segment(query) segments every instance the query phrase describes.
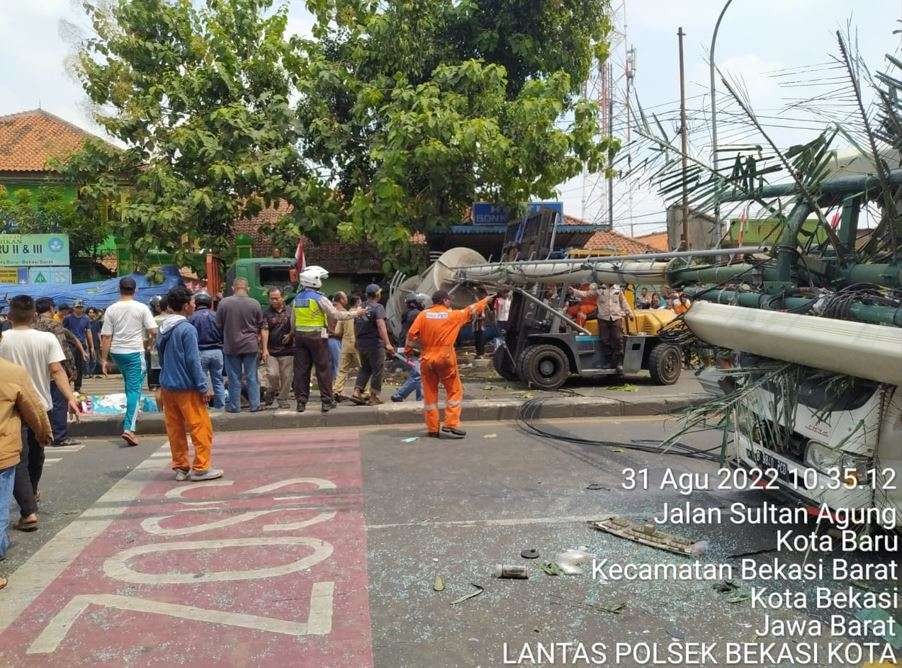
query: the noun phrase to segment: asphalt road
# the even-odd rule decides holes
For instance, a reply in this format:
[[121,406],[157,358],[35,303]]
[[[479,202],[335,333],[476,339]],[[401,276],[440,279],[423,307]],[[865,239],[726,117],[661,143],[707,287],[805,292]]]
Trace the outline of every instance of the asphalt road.
[[[264,665],[495,666],[540,643],[629,643],[756,642],[763,615],[741,596],[716,591],[705,581],[602,582],[586,574],[553,577],[540,572],[538,563],[576,546],[615,563],[684,563],[688,559],[591,529],[586,521],[613,514],[646,521],[688,497],[656,486],[666,471],[703,474],[717,468],[712,462],[631,450],[636,441],[660,440],[675,424],[647,418],[548,421],[548,429],[605,443],[570,443],[526,434],[513,423],[470,424],[464,441],[426,440],[419,425],[371,429],[314,429],[222,434],[217,439],[213,461],[227,472],[222,482],[190,485],[171,481],[163,438],[149,438],[138,448],[123,448],[112,440],[88,440],[80,449],[46,453],[51,460],[42,481],[41,529],[33,534],[14,533],[15,544],[1,568],[12,584],[0,594],[0,665]],[[725,562],[747,552],[763,562],[774,557],[776,526],[664,526],[665,531],[710,544],[702,561]],[[765,500],[762,491],[695,491],[691,502],[704,508],[723,508],[738,500],[757,507]],[[527,565],[528,580],[498,580],[489,575],[497,563]],[[654,484],[646,491],[624,489],[624,469],[644,469]],[[779,609],[772,614],[779,619],[823,619],[830,611]],[[718,436],[697,433],[682,441],[699,449],[718,448]],[[641,665],[637,657],[608,658],[607,665]],[[521,559],[523,549],[538,550],[538,561]],[[453,605],[454,600],[478,590],[478,596]],[[787,561],[803,562],[805,554],[790,555]],[[838,665],[824,657],[813,665]],[[436,592],[436,576],[445,584]]]

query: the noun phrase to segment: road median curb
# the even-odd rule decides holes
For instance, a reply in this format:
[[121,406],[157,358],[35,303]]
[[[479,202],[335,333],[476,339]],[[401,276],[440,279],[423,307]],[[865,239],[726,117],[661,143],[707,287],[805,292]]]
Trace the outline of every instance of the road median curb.
[[[265,410],[255,413],[246,411],[236,414],[229,414],[217,411],[213,414],[214,431],[257,431],[261,430],[330,427],[356,427],[416,423],[422,421],[422,410],[418,402],[406,402],[399,404],[386,404],[376,407],[341,406],[328,414],[322,414],[315,403],[311,403],[305,413],[298,413],[293,410]],[[667,396],[610,398],[594,397],[555,397],[532,403],[528,416],[533,419],[662,415],[676,412],[704,400],[704,395],[690,395],[677,397]],[[463,412],[464,421],[502,421],[516,419],[524,403],[520,398],[502,400],[465,402]],[[78,437],[118,436],[121,431],[121,418],[117,416],[91,416],[69,426],[70,435]],[[165,425],[162,414],[150,414],[139,417],[138,434],[165,434]]]

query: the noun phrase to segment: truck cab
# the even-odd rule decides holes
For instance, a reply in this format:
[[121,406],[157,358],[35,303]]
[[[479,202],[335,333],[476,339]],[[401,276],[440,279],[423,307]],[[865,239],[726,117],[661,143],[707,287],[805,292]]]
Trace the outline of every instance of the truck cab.
[[264,305],[268,304],[267,290],[275,287],[281,290],[287,302],[295,296],[296,291],[292,278],[296,261],[292,258],[247,258],[237,260],[227,271],[224,292],[226,296],[230,294],[232,282],[237,278],[244,278],[248,281],[249,289],[249,295]]

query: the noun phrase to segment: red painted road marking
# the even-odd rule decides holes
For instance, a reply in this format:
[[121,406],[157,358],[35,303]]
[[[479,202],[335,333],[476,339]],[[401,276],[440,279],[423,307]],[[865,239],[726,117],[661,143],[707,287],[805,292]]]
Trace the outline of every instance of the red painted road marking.
[[106,503],[108,494],[74,524],[68,537],[104,520],[105,509],[122,512],[39,593],[15,587],[18,574],[38,573],[66,550],[63,543],[48,544],[11,577],[12,590],[0,593],[0,608],[9,594],[35,598],[16,618],[0,618],[7,625],[0,637],[0,665],[147,665],[364,666],[373,665],[366,571],[366,539],[361,488],[360,448],[356,432],[310,433],[303,431],[222,434],[216,438],[213,461],[227,473],[223,480],[197,484],[173,482],[165,458],[153,458],[130,475],[132,485],[148,480],[124,510]]

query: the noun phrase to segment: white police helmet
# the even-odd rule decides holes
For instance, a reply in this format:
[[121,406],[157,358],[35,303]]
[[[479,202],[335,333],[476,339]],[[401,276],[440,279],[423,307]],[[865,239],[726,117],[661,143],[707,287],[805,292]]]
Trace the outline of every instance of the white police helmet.
[[322,286],[322,281],[328,278],[329,274],[327,270],[320,266],[313,265],[305,268],[299,275],[299,282],[301,286],[313,289],[320,289]]

